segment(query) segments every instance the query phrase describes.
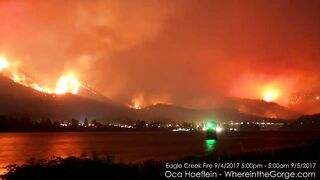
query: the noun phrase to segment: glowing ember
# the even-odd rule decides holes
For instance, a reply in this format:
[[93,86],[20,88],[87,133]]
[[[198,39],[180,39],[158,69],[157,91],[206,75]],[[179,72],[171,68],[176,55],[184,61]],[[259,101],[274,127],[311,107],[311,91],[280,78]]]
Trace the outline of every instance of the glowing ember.
[[269,102],[274,101],[278,98],[279,94],[277,91],[273,90],[268,90],[270,91],[265,91],[263,94],[263,100],[267,102]]
[[5,67],[6,69],[7,64],[8,64],[7,60],[4,56],[0,56],[0,73]]
[[56,94],[63,94],[68,93],[77,94],[78,91],[81,85],[81,83],[73,76],[71,75],[67,75],[69,76],[63,76],[58,80],[57,85],[55,91]]

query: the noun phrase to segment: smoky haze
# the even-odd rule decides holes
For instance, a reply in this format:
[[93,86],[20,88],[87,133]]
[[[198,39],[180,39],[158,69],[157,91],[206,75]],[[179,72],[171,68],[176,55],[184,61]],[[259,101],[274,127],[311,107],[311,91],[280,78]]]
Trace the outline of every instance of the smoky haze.
[[18,63],[20,68],[45,85],[52,86],[62,74],[72,72],[80,79],[89,84],[111,99],[126,104],[131,104],[134,99],[142,100],[144,104],[169,103],[191,107],[208,108],[214,106],[217,101],[226,96],[262,99],[261,95],[265,89],[276,89],[280,95],[275,101],[287,106],[289,97],[294,93],[319,92],[320,38],[320,1],[272,0],[259,1],[251,0],[243,1],[229,0],[225,1],[205,0],[175,1],[163,0],[159,1],[139,0],[132,1],[0,1],[1,26],[0,31],[0,53],[6,54],[7,58]]

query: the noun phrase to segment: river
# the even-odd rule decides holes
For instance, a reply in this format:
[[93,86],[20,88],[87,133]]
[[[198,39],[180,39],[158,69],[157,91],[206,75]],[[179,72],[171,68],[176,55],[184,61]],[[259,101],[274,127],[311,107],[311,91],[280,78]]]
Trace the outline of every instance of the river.
[[236,153],[249,151],[271,149],[286,146],[292,146],[304,143],[308,140],[316,137],[320,137],[318,133],[296,133],[282,132],[236,133],[221,134],[217,141],[205,141],[205,134],[201,132],[59,132],[57,133],[0,133],[0,174],[5,172],[4,166],[15,163],[20,164],[31,158],[43,158],[47,159],[56,156],[62,157],[87,155],[88,157],[96,156],[100,157],[113,156],[115,161],[130,162],[140,162],[146,160],[170,160],[179,158],[190,155],[203,155],[207,153],[214,152],[222,154],[225,153]]

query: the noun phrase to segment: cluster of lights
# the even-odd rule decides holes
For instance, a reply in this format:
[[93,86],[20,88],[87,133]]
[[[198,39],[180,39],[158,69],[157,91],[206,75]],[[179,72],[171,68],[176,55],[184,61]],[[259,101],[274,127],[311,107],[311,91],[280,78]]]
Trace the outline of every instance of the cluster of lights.
[[[246,124],[250,124],[265,125],[282,125],[285,123],[278,123],[270,122],[266,122],[262,121],[264,122],[253,122],[249,123],[251,122],[246,122]],[[235,122],[230,122],[229,126],[230,124],[232,126],[237,125],[235,126],[240,125],[244,124],[244,122],[239,122],[233,123]]]
[[[88,123],[88,125],[86,125],[83,123],[79,123],[76,125],[86,127],[94,127],[95,125],[91,123]],[[63,123],[60,123],[59,125],[64,127],[71,126],[72,126],[72,123],[68,122],[70,123],[61,122]]]
[[130,129],[134,127],[130,125],[125,125],[127,124],[119,126],[122,128],[126,128]]
[[[60,123],[60,126],[66,127],[67,125],[68,127],[68,123]],[[71,123],[69,123],[69,125],[71,125]]]
[[194,129],[186,128],[178,128],[176,129],[171,130],[174,131],[190,131]]
[[133,125],[123,124],[109,124],[109,126],[117,127],[127,129],[131,129],[135,127]]
[[238,129],[236,128],[229,128],[229,131],[238,131]]
[[203,126],[202,130],[205,131],[217,131],[215,132],[219,133],[223,131],[223,128],[220,126],[215,124],[217,123],[213,122],[209,121],[211,122],[206,122],[208,123],[204,126]]

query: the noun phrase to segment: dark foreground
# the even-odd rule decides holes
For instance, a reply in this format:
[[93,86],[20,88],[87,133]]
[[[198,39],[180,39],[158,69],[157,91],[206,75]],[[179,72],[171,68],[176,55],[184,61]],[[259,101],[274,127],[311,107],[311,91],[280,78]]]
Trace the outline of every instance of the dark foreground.
[[[3,179],[12,180],[68,180],[75,179],[80,180],[117,179],[165,179],[165,173],[168,169],[166,169],[166,163],[204,163],[204,162],[213,164],[218,162],[239,163],[247,162],[252,163],[292,163],[296,162],[305,163],[317,163],[314,172],[319,172],[320,152],[320,141],[316,141],[300,146],[273,150],[252,152],[235,155],[223,155],[211,154],[199,157],[187,157],[179,160],[166,162],[156,161],[146,161],[142,163],[129,164],[113,162],[112,158],[103,159],[82,157],[56,158],[49,160],[29,160],[26,164],[18,166],[14,165],[8,166],[8,173],[2,176]],[[223,169],[215,169],[215,171],[223,173]],[[292,170],[292,168],[288,169],[283,168],[282,170],[285,171]],[[199,171],[199,169],[188,169],[192,171],[194,170]],[[173,169],[169,169],[171,171],[176,171]]]

